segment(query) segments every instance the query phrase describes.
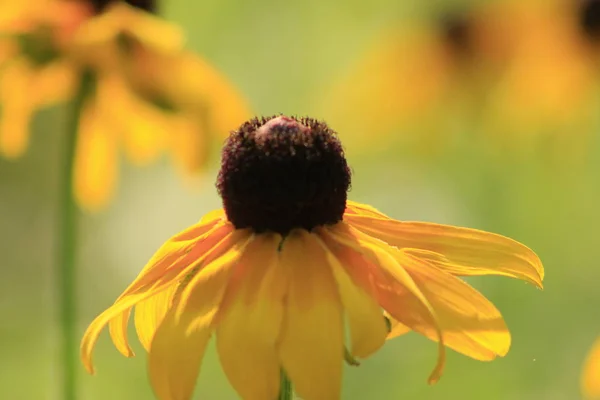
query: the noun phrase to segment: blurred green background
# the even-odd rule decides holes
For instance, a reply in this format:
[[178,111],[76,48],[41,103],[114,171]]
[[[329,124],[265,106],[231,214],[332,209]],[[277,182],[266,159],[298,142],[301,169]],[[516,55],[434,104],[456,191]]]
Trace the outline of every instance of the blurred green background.
[[[483,364],[450,351],[446,372],[438,385],[428,386],[425,381],[436,359],[436,345],[414,333],[394,340],[360,366],[345,368],[343,399],[517,399],[570,400],[579,398],[579,378],[585,354],[600,331],[598,314],[600,271],[597,266],[600,186],[600,154],[597,115],[584,129],[564,132],[559,143],[551,135],[528,141],[525,151],[517,139],[512,147],[479,134],[476,124],[453,125],[452,140],[435,138],[424,147],[390,134],[374,152],[347,141],[348,156],[354,172],[351,199],[368,203],[399,219],[435,221],[495,231],[523,242],[539,253],[547,272],[544,292],[518,281],[494,277],[470,279],[503,313],[514,339],[507,357]],[[248,98],[257,114],[296,114],[328,119],[323,100],[340,73],[362,56],[383,29],[446,10],[457,4],[446,1],[430,2],[381,0],[336,2],[309,0],[303,2],[211,0],[164,0],[164,16],[184,27],[189,37],[189,45],[224,72]],[[0,286],[0,397],[13,400],[58,399],[57,332],[53,282],[59,157],[61,152],[64,109],[56,108],[39,113],[35,120],[32,146],[23,158],[10,162],[0,158],[0,253],[3,259]],[[164,240],[199,219],[206,211],[221,206],[213,185],[219,164],[217,148],[210,167],[197,181],[185,187],[167,160],[141,170],[124,163],[117,197],[105,212],[81,216],[78,248],[80,332],[96,315],[110,305]],[[129,360],[119,355],[104,332],[94,353],[98,375],[91,377],[81,368],[81,400],[152,399],[142,347],[134,341],[139,356]],[[206,357],[198,383],[196,399],[237,399],[220,369],[213,348]],[[418,129],[401,132],[403,138],[419,135]]]

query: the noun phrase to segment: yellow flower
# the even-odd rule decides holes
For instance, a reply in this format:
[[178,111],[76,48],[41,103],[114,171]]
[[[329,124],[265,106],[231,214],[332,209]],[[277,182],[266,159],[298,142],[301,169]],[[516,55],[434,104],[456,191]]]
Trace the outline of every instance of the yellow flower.
[[490,4],[490,15],[495,15],[498,29],[505,36],[511,50],[510,59],[495,83],[490,89],[487,109],[484,114],[484,128],[500,138],[505,137],[511,140],[516,136],[526,137],[542,133],[552,133],[564,136],[571,144],[571,131],[585,132],[591,125],[595,107],[592,103],[595,92],[597,66],[592,61],[591,55],[583,37],[578,14],[591,2],[576,2],[560,0],[525,2],[513,0]]
[[584,367],[581,384],[583,393],[586,399],[600,399],[600,338],[596,340],[589,353],[586,361]]
[[[476,89],[486,75],[488,64],[500,54],[497,44],[484,40],[482,33],[486,25],[486,16],[475,10],[449,10],[435,18],[399,23],[382,31],[363,55],[342,74],[342,78],[335,83],[323,106],[328,119],[339,125],[340,129],[357,148],[366,149],[379,145],[387,146],[394,137],[406,140],[409,135],[399,135],[404,132],[410,132],[422,139],[431,138],[431,135],[448,134],[447,116],[453,117],[471,106]],[[436,136],[435,140],[426,140],[429,151],[441,139]],[[386,140],[374,140],[373,135],[381,135]]]
[[[427,151],[443,143],[452,133],[472,128],[483,136],[522,145],[532,138],[534,145],[541,135],[551,133],[572,145],[572,130],[584,139],[595,119],[600,27],[600,8],[597,1],[545,0],[528,1],[507,0],[491,2],[480,2],[461,12],[449,13],[447,17],[403,24],[402,28],[387,29],[375,39],[374,43],[333,88],[324,106],[324,112],[361,150],[378,146],[389,146],[390,137],[405,141],[425,142]],[[387,140],[376,140],[373,135],[382,135]],[[413,136],[401,134],[409,131]]]
[[[499,275],[522,279],[541,288],[544,272],[539,258],[529,248],[509,238],[477,230],[429,223],[397,221],[369,206],[346,200],[351,174],[337,136],[326,124],[307,118],[298,119],[283,116],[250,120],[231,134],[225,145],[217,184],[224,208],[209,213],[198,223],[171,238],[155,254],[134,281],[113,304],[90,324],[81,343],[81,356],[86,369],[93,373],[92,352],[101,330],[108,324],[112,340],[123,355],[134,356],[126,338],[130,313],[135,306],[135,325],[140,341],[149,354],[150,381],[160,400],[190,400],[208,341],[214,333],[220,361],[231,384],[243,399],[276,399],[283,367],[300,397],[307,400],[339,400],[344,359],[366,358],[378,350],[388,338],[413,330],[439,343],[438,361],[428,381],[437,382],[445,365],[445,346],[478,360],[491,360],[508,352],[511,338],[500,312],[483,295],[456,276]],[[344,325],[350,328],[349,344],[344,341]]]
[[[179,28],[152,15],[153,2],[45,0],[41,7],[32,7],[30,2],[14,3],[10,18],[0,19],[0,30],[5,33],[1,42],[5,50],[0,52],[2,67],[0,78],[0,101],[3,107],[3,114],[0,120],[0,153],[12,158],[20,156],[26,149],[29,137],[29,122],[35,110],[67,99],[73,96],[79,77],[90,74],[94,88],[85,100],[80,121],[74,169],[74,195],[81,206],[90,210],[97,210],[106,204],[114,193],[118,172],[119,148],[123,150],[130,160],[139,165],[149,163],[167,151],[185,172],[196,172],[204,167],[211,138],[216,134],[224,135],[249,116],[247,104],[229,82],[202,59],[183,49],[183,36]],[[185,87],[185,96],[177,93]],[[179,73],[171,83],[174,71]],[[224,114],[227,108],[236,112]],[[186,87],[185,81],[196,83]]]

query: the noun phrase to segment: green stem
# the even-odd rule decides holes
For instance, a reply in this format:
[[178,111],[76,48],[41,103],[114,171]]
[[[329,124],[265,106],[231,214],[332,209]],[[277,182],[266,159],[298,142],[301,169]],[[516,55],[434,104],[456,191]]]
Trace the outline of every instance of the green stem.
[[280,392],[278,398],[278,400],[293,400],[293,393],[291,381],[289,379],[286,373],[283,369],[281,369]]
[[76,380],[78,359],[77,355],[78,343],[77,335],[76,282],[75,254],[76,246],[76,225],[77,209],[72,196],[72,180],[79,122],[84,101],[91,87],[90,73],[83,73],[77,91],[72,102],[68,124],[66,131],[64,153],[61,158],[62,163],[61,174],[58,225],[58,255],[56,269],[56,281],[58,301],[61,345],[60,351],[63,383],[61,400],[76,400],[77,396]]

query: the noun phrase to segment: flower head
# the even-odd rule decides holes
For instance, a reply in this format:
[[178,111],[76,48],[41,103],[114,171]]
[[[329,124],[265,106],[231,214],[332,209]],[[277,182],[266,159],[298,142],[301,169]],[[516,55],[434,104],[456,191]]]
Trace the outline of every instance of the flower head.
[[[476,230],[429,223],[396,221],[371,207],[346,200],[351,175],[338,137],[325,123],[308,118],[276,117],[253,119],[232,132],[225,145],[217,185],[225,209],[209,213],[201,221],[167,241],[115,303],[93,321],[84,335],[80,352],[86,368],[93,373],[92,350],[102,329],[108,324],[114,344],[125,356],[133,356],[127,340],[127,321],[135,306],[135,324],[139,339],[148,352],[151,383],[160,400],[190,400],[208,340],[214,333],[221,364],[232,385],[243,399],[273,399],[278,395],[281,367],[289,375],[299,396],[307,400],[340,399],[343,359],[364,359],[382,347],[386,339],[413,330],[438,342],[439,356],[429,382],[438,381],[444,367],[446,346],[478,360],[490,360],[506,354],[510,345],[510,334],[499,311],[487,299],[457,276],[500,275],[526,280],[541,288],[544,270],[537,256],[524,245],[502,236]],[[346,324],[351,329],[348,344],[343,337]]]
[[588,38],[592,42],[597,44],[600,39],[600,1],[596,0],[584,0],[579,2],[576,15],[578,16],[577,21],[580,28],[581,34]]
[[594,20],[593,2],[554,0],[543,2],[524,2],[512,1],[496,3],[488,7],[491,15],[496,15],[498,30],[510,47],[509,63],[505,65],[490,92],[484,123],[484,129],[494,133],[496,137],[526,137],[542,133],[554,132],[570,140],[574,138],[566,133],[574,130],[586,132],[592,123],[595,78],[597,68],[591,61],[591,53],[586,45],[593,32]]
[[[184,35],[178,27],[155,16],[156,2],[151,0],[46,0],[39,2],[31,1],[11,2],[9,17],[0,20],[0,58],[0,101],[4,109],[0,121],[0,154],[14,159],[25,152],[29,138],[29,121],[37,109],[66,100],[73,96],[83,76],[89,76],[93,84],[82,106],[75,159],[74,194],[81,207],[96,211],[111,199],[118,176],[118,160],[121,149],[132,162],[139,165],[147,164],[167,152],[185,172],[197,172],[204,167],[212,137],[225,134],[247,118],[248,106],[235,88],[210,64],[184,49]],[[223,109],[235,110],[224,114]]]

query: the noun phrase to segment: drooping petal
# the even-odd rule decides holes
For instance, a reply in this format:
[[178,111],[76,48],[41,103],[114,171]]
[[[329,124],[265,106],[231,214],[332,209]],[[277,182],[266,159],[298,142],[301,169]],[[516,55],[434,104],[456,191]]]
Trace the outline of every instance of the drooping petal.
[[34,106],[34,100],[30,97],[31,83],[34,73],[31,66],[24,60],[15,60],[7,66],[2,73],[0,83],[0,102],[2,105],[2,116],[0,119],[0,150],[5,157],[16,158],[23,154],[28,146],[29,138],[29,123],[32,116]]
[[407,326],[420,333],[434,331],[439,342],[438,349],[438,360],[436,366],[430,376],[429,382],[434,383],[441,377],[445,363],[445,352],[443,335],[435,312],[429,301],[424,295],[411,277],[406,271],[396,260],[391,253],[394,249],[390,247],[385,243],[370,237],[342,222],[328,229],[330,234],[338,244],[337,249],[334,245],[329,246],[346,268],[349,274],[357,285],[363,285],[367,291],[373,291],[379,303],[387,312]]
[[[190,52],[167,55],[141,49],[132,61],[133,73],[139,82],[138,84],[164,96],[179,105],[200,115],[205,125],[203,130],[208,134],[215,134],[224,137],[249,117],[250,113],[248,104],[241,94],[223,74],[205,60]],[[163,74],[165,70],[171,71],[168,75]]]
[[151,343],[155,333],[167,313],[171,308],[174,296],[178,289],[178,285],[173,285],[167,289],[137,304],[135,308],[134,321],[137,334],[140,341],[146,351],[149,352]]
[[177,285],[184,281],[201,269],[201,267],[209,264],[229,251],[247,233],[238,230],[230,233],[210,250],[198,258],[181,268],[174,268],[168,269],[148,287],[119,298],[114,304],[102,313],[88,326],[81,343],[81,358],[85,367],[89,373],[94,373],[92,354],[95,344],[103,328],[112,321],[116,319],[115,324],[119,329],[115,328],[114,332],[119,336],[112,336],[122,353],[126,355],[133,355],[127,344],[125,325],[122,318],[127,315],[133,306],[167,289],[172,285]]
[[223,369],[232,385],[243,399],[250,400],[276,399],[279,390],[280,370],[279,358],[276,349],[276,343],[280,332],[283,314],[283,304],[288,285],[286,273],[280,266],[278,261],[278,246],[282,239],[280,235],[264,233],[258,236],[246,249],[227,288],[218,319],[218,325],[216,330],[217,348]]
[[313,235],[303,230],[294,230],[285,238],[280,257],[280,266],[289,276],[289,291],[286,299],[284,319],[280,341],[279,353],[283,367],[291,379],[296,392],[299,396],[308,400],[328,400],[340,398],[343,361],[344,355],[344,339],[342,315],[342,307],[335,281],[324,250]]
[[[472,358],[485,361],[492,360],[498,356],[504,356],[508,352],[511,342],[511,336],[502,316],[495,306],[480,293],[462,280],[428,263],[398,251],[394,253],[398,263],[404,267],[427,298],[435,311],[441,328],[444,334],[444,343],[449,347]],[[425,330],[423,334],[433,340],[438,340],[434,330]]]
[[[173,274],[182,269],[189,270],[182,280],[190,280],[189,276],[193,275],[196,271],[202,267],[203,258],[209,257],[223,241],[232,240],[224,238],[233,230],[230,226],[217,224],[214,228],[207,232],[198,239],[193,241],[189,246],[183,248],[187,250],[183,253],[176,251],[169,255],[163,263],[157,264],[153,270],[143,271],[125,291],[118,297],[117,302],[123,298],[133,293],[143,292],[148,289],[148,285],[154,285],[156,281],[162,279],[169,274]],[[124,355],[129,357],[134,355],[129,345],[127,335],[127,331],[131,308],[129,308],[120,315],[113,318],[109,324],[109,329],[112,340],[118,350]],[[180,254],[180,258],[175,258],[176,254]],[[194,265],[193,269],[188,267]]]
[[90,51],[115,42],[121,34],[130,36],[156,51],[169,53],[181,50],[184,40],[184,36],[180,28],[124,2],[119,2],[112,5],[105,11],[99,15],[89,19],[78,30],[75,35],[75,45],[79,48]]
[[182,114],[178,119],[176,126],[171,133],[169,140],[169,145],[170,153],[175,163],[184,173],[193,174],[203,170],[205,167],[208,159],[208,155],[212,142],[211,135],[206,130],[206,125],[196,120],[189,116]]
[[36,107],[42,107],[64,101],[71,97],[75,89],[76,75],[74,67],[64,60],[59,60],[39,68],[34,81],[32,85],[30,94],[35,100]]
[[[176,283],[176,277],[170,277],[171,279],[155,284],[151,289],[145,292],[130,295],[116,302],[92,321],[84,334],[80,347],[80,355],[85,368],[92,375],[95,371],[93,364],[92,353],[98,338],[103,328],[114,319],[125,314],[128,318],[131,307],[152,296],[161,292]],[[119,330],[119,336],[116,336],[115,343],[119,345],[119,349],[125,356],[133,356],[134,354],[128,346],[126,336],[126,332],[122,332],[123,328],[122,320],[120,319],[120,324],[119,329],[115,328],[114,331]]]
[[151,343],[148,361],[151,384],[159,400],[189,400],[193,392],[206,346],[214,328],[213,323],[233,269],[242,256],[250,236],[248,232],[236,230],[238,239],[232,247],[194,275],[175,298],[174,303],[157,330]]
[[176,129],[170,121],[169,112],[161,110],[147,102],[131,91],[124,79],[115,73],[98,79],[97,91],[98,104],[114,130],[119,133],[125,153],[131,161],[139,165],[143,165],[155,160],[166,148],[168,136]]
[[141,11],[137,8],[122,2],[113,6],[109,13],[114,13],[114,16],[109,15],[106,17],[120,20],[120,27],[128,34],[132,36],[144,45],[157,52],[172,53],[177,53],[182,49],[185,41],[185,37],[183,31],[178,25],[170,23],[150,13]]
[[585,363],[581,382],[583,394],[586,398],[591,400],[600,399],[600,338],[595,341],[595,342],[589,354]]
[[[343,307],[347,316],[347,319],[350,330],[351,344],[350,352],[354,357],[365,358],[379,349],[385,342],[388,330],[381,308],[371,294],[366,291],[360,286],[354,283],[340,262],[328,246],[325,241],[320,241],[325,250],[328,261],[331,266],[336,281]],[[319,233],[321,236],[327,235],[327,231],[321,229]],[[326,241],[332,243],[332,239]],[[336,249],[340,252],[344,249]]]
[[94,102],[90,100],[84,107],[80,118],[74,168],[74,195],[78,203],[84,208],[91,211],[97,211],[109,201],[113,194],[118,174],[118,163],[117,140],[115,133],[107,123],[105,116],[100,113]]
[[478,230],[424,222],[403,222],[387,218],[366,215],[346,214],[344,220],[357,229],[390,245],[403,249],[415,249],[404,251],[411,252],[421,258],[425,258],[437,267],[456,275],[501,275],[526,280],[541,288],[544,272],[540,259],[531,249],[516,241],[503,236]]
[[218,219],[214,219],[196,224],[177,234],[168,240],[158,249],[135,279],[122,294],[120,298],[139,290],[155,281],[169,271],[183,268],[196,260],[212,248],[235,229],[229,224],[224,223]]
[[30,134],[29,125],[34,113],[38,109],[58,102],[67,99],[74,89],[74,76],[72,68],[64,61],[50,63],[45,66],[33,66],[26,59],[18,58],[8,63],[2,72],[0,83],[0,104],[2,104],[2,117],[0,121],[0,152],[11,159],[21,156],[28,146]]

